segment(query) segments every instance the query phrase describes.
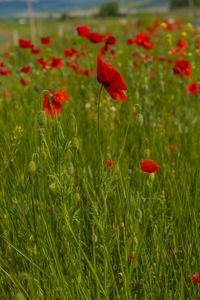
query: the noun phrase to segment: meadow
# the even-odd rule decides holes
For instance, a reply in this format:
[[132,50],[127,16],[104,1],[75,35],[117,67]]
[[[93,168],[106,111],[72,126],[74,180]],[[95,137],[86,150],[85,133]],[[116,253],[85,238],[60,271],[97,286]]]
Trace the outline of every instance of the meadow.
[[[37,24],[35,41],[30,41],[29,25],[1,22],[1,28],[9,33],[18,27],[20,41],[16,46],[12,45],[11,39],[0,48],[0,258],[0,299],[114,299],[167,299],[200,299],[200,243],[199,239],[200,219],[200,166],[199,162],[200,146],[200,95],[200,77],[199,73],[200,41],[198,32],[192,25],[188,17],[172,19],[168,16],[140,16],[136,18],[108,20],[99,19],[66,21],[60,31],[58,22],[47,20]],[[122,80],[128,90],[122,89]],[[97,56],[101,60],[97,69]]]

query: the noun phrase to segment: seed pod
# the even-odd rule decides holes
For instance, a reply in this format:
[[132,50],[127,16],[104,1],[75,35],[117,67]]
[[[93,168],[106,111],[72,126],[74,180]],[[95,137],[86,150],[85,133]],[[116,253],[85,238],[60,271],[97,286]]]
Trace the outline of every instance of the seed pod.
[[149,180],[152,184],[155,178],[155,174],[154,173],[150,173],[149,176]]
[[137,114],[136,119],[136,123],[140,128],[143,124],[143,116],[140,112],[139,114]]
[[70,161],[68,161],[66,165],[66,170],[68,175],[71,176],[74,174],[74,167],[72,162]]
[[50,191],[54,194],[56,194],[56,193],[58,189],[58,183],[56,182],[52,183],[49,185],[49,187]]
[[37,114],[36,118],[37,118],[38,125],[41,127],[45,127],[45,126],[47,123],[47,117],[45,112],[43,111],[39,111]]
[[145,148],[144,155],[147,159],[148,158],[149,158],[151,154],[150,149],[147,148],[146,150]]
[[31,173],[35,173],[36,169],[36,165],[34,161],[33,160],[29,162],[28,167],[28,171]]
[[79,151],[79,145],[80,147],[79,141],[77,137],[73,137],[72,141],[72,145],[73,149],[77,151],[78,149]]
[[18,293],[14,296],[14,300],[25,300],[25,298],[23,294],[22,293]]
[[74,200],[76,203],[79,202],[80,198],[79,192],[78,194],[77,191],[74,195]]

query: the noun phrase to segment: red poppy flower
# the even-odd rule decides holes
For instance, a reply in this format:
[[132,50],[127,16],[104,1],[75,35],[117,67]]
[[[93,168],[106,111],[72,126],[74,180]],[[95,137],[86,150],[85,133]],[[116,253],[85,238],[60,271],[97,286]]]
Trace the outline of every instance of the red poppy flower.
[[135,43],[139,46],[141,46],[147,50],[151,49],[153,47],[153,43],[151,43],[149,37],[146,33],[142,32],[139,32],[136,36],[136,37],[134,41],[134,43]]
[[124,80],[118,71],[117,71],[110,65],[101,60],[100,56],[98,56],[97,61],[97,77],[98,81],[102,84],[111,97],[114,99],[118,98],[119,100],[124,101],[126,100],[126,97],[122,90],[127,90],[127,88],[125,84],[124,85]]
[[51,39],[48,37],[40,37],[40,41],[42,44],[49,45],[51,44]]
[[48,64],[48,59],[41,57],[39,58],[37,58],[36,61],[41,65],[42,69],[45,69]]
[[106,39],[105,44],[111,45],[115,45],[116,43],[116,38],[115,37],[111,35],[112,36],[110,36]]
[[28,79],[20,78],[20,80],[21,84],[25,86],[28,85],[29,81]]
[[6,68],[0,68],[0,75],[1,75],[9,77],[10,75],[10,70]]
[[139,161],[141,168],[144,172],[152,173],[161,168],[161,166],[157,165],[158,164],[154,161],[150,159],[146,159],[142,162],[140,159]]
[[65,49],[64,51],[64,55],[68,57],[71,57],[76,53],[78,52],[73,48],[71,49]]
[[169,147],[169,149],[174,150],[175,148],[176,147],[172,144],[170,144]]
[[[46,92],[44,95],[43,108],[47,115],[52,116],[60,113],[62,109],[62,104],[59,102],[62,102],[67,101],[69,97],[67,92],[64,90],[59,90],[54,93],[51,92],[49,96],[49,92]],[[53,113],[52,111],[53,109]]]
[[193,94],[200,92],[200,84],[196,82],[192,82],[192,83],[187,84],[186,88],[188,92],[188,93]]
[[62,67],[63,65],[62,60],[63,59],[55,56],[53,56],[49,59],[51,59],[51,64],[49,65],[53,68],[58,67]]
[[109,160],[104,159],[104,161],[106,164],[106,165],[110,167],[115,165],[115,162],[114,161],[112,162]]
[[177,59],[175,63],[175,67],[173,69],[175,75],[183,74],[183,75],[188,77],[189,75],[190,77],[191,71],[190,62],[182,59]]
[[3,67],[5,64],[3,61],[0,61],[0,67]]
[[186,48],[187,46],[187,41],[183,40],[184,39],[179,39],[177,42],[177,46],[180,48]]
[[87,37],[91,42],[95,43],[99,43],[103,42],[103,35],[98,33],[89,33],[87,36]]
[[199,274],[195,273],[196,274],[191,274],[193,275],[189,276],[189,280],[190,278],[193,282],[194,283],[199,283],[200,281],[200,279]]
[[84,25],[78,25],[76,28],[77,31],[80,36],[84,36],[85,37],[90,33],[90,29],[87,25],[83,24]]
[[29,66],[25,66],[21,68],[20,71],[21,72],[27,73],[31,73],[31,70]]
[[12,54],[8,51],[7,50],[4,54],[6,55],[4,56],[10,57],[11,55]]
[[65,64],[68,66],[72,68],[76,71],[78,70],[78,67],[76,63],[71,61],[69,61]]
[[35,49],[35,46],[32,44],[30,48],[31,48],[31,51],[33,54],[37,54],[41,52],[41,50],[39,49]]
[[10,96],[8,92],[4,91],[2,91],[2,96],[5,98],[9,98]]
[[20,40],[17,41],[19,42],[19,46],[22,48],[30,48],[31,46],[31,40],[18,39]]

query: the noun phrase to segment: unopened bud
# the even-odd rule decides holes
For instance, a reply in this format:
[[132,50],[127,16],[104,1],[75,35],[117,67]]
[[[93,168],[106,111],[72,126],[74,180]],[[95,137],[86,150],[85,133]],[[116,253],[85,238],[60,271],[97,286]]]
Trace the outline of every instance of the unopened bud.
[[79,141],[77,137],[74,137],[72,140],[72,145],[73,149],[77,151],[78,149],[79,151],[79,145],[80,147]]
[[75,202],[79,202],[80,198],[80,197],[79,193],[75,193],[74,196],[74,200]]
[[150,149],[147,148],[146,150],[145,148],[144,155],[147,159],[148,158],[149,158],[151,154]]
[[28,165],[28,171],[31,173],[35,173],[36,169],[36,165],[34,161],[30,161]]
[[45,112],[43,111],[39,111],[37,114],[36,118],[37,118],[38,125],[41,127],[45,127],[45,126],[47,123],[47,117]]
[[25,300],[25,298],[23,294],[22,293],[18,293],[14,296],[14,300]]
[[67,174],[70,176],[72,176],[74,173],[74,167],[72,162],[70,161],[68,161],[66,165]]
[[58,188],[58,183],[56,182],[52,183],[49,185],[49,187],[50,191],[55,194],[57,192]]
[[138,115],[137,113],[136,120],[136,124],[141,127],[143,124],[143,116],[140,112]]
[[155,174],[154,173],[150,173],[149,175],[149,179],[152,184],[155,178]]

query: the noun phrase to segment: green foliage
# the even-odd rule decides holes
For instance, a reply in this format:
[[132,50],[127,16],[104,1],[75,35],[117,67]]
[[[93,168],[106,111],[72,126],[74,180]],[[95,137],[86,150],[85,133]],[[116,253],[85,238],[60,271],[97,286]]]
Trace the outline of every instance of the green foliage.
[[200,1],[198,0],[171,0],[170,2],[170,6],[172,9],[177,8],[186,7],[192,5],[193,5],[199,6],[200,5]]
[[99,15],[102,17],[106,17],[110,16],[115,17],[118,15],[119,11],[119,5],[118,3],[113,1],[114,2],[109,2],[103,3],[100,7],[99,11]]

